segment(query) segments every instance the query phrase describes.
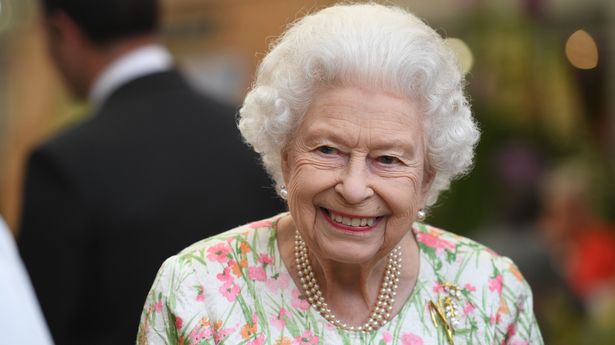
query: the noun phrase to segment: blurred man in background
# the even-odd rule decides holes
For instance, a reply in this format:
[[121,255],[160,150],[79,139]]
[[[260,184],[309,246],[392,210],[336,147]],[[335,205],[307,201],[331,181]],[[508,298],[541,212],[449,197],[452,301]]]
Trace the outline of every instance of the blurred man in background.
[[155,32],[159,23],[159,10],[156,0],[43,0],[45,30],[51,57],[74,96],[89,99],[94,113],[80,124],[36,148],[29,157],[20,230],[19,246],[56,344],[133,344],[143,300],[162,260],[190,243],[251,219],[259,219],[281,210],[267,186],[269,182],[249,151],[239,139],[234,120],[234,109],[202,96],[193,90],[173,67],[169,53],[156,42]]

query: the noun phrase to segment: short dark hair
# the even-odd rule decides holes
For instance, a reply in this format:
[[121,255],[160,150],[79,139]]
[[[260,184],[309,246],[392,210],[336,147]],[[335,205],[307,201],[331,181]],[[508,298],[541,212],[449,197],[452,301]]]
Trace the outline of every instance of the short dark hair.
[[83,31],[94,43],[102,45],[123,38],[140,34],[151,33],[158,29],[159,21],[159,0],[41,0],[45,14],[49,15],[56,11],[62,11],[72,18]]

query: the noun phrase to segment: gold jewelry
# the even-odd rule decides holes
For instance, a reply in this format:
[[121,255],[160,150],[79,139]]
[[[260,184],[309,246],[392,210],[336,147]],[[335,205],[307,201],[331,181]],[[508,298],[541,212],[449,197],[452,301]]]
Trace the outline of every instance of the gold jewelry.
[[439,297],[436,304],[431,299],[429,302],[431,317],[435,327],[438,328],[440,322],[445,330],[445,332],[449,344],[454,345],[454,341],[453,336],[455,332],[455,327],[457,327],[459,323],[460,308],[456,301],[459,301],[461,297],[461,289],[457,286],[448,282],[441,283],[445,296],[443,297]]
[[322,292],[316,280],[309,261],[307,247],[300,234],[296,231],[295,238],[294,252],[297,270],[303,290],[309,302],[324,318],[337,327],[343,329],[350,331],[364,332],[364,333],[379,329],[390,319],[392,310],[397,292],[402,265],[401,246],[396,247],[388,256],[386,269],[377,299],[376,304],[367,321],[359,327],[350,326],[338,319],[333,313],[324,299]]

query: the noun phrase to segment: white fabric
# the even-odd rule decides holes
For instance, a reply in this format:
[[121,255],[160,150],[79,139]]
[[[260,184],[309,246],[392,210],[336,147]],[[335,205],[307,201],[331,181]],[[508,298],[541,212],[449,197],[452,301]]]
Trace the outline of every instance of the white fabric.
[[172,65],[172,58],[169,52],[163,46],[156,44],[151,44],[133,50],[121,56],[115,60],[100,73],[93,85],[90,91],[89,100],[95,106],[100,106],[112,92],[122,85],[141,76],[170,69]]
[[51,337],[45,322],[27,274],[19,256],[12,236],[2,218],[0,216],[0,344],[21,344],[52,345]]

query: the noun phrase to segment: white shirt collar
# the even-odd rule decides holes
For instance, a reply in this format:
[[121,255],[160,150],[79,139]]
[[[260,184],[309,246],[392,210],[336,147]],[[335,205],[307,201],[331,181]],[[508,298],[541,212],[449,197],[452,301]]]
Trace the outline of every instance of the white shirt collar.
[[100,106],[107,98],[114,91],[122,85],[137,78],[149,74],[169,70],[172,65],[172,58],[169,52],[163,46],[156,44],[152,44],[146,46],[140,47],[125,54],[116,59],[103,70],[94,82],[89,94],[89,101],[96,107]]

